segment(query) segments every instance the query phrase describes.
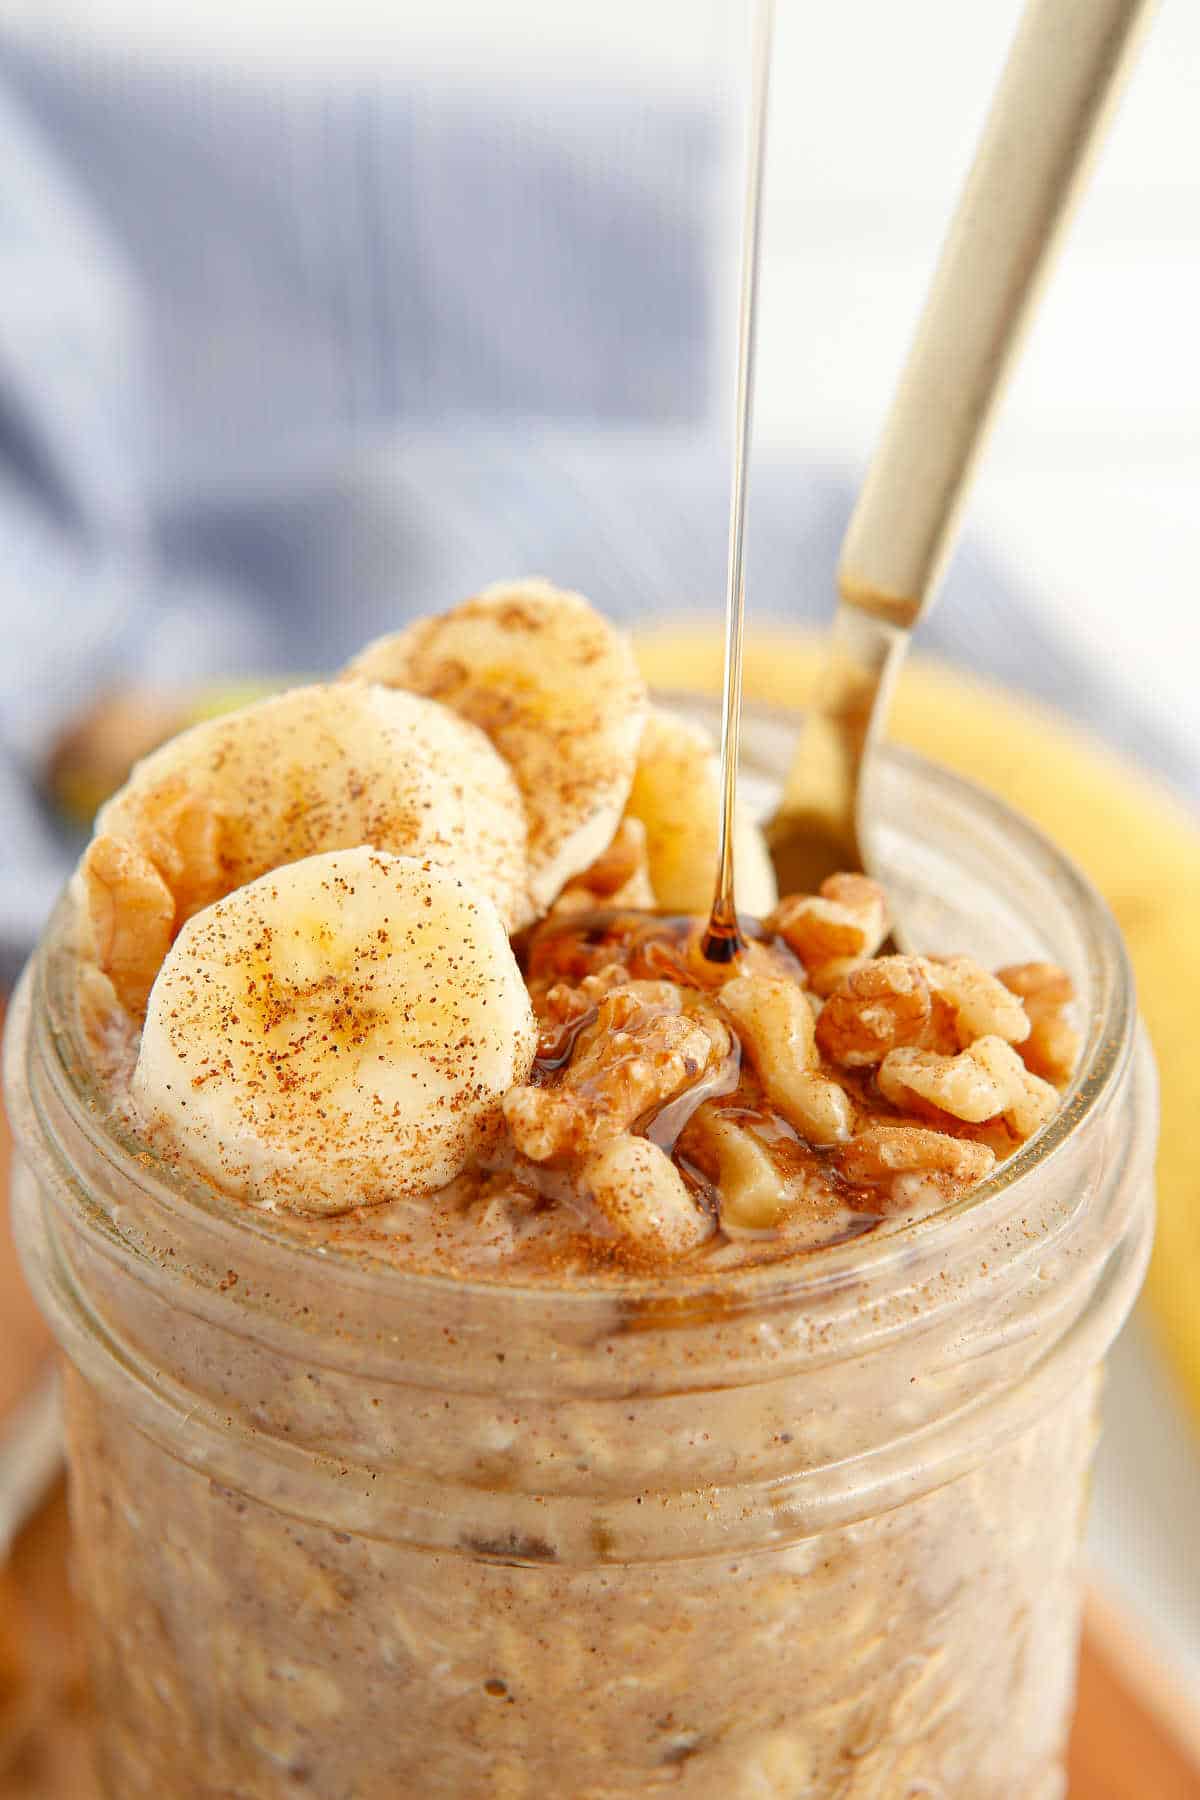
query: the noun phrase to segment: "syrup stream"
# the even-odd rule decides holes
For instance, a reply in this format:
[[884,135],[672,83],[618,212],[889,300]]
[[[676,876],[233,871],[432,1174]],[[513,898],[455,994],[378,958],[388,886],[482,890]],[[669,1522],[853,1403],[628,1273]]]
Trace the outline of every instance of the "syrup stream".
[[702,943],[704,957],[717,964],[733,961],[744,947],[737,917],[734,887],[734,827],[740,742],[744,619],[744,547],[749,446],[752,435],[757,328],[757,291],[774,0],[756,0],[750,60],[744,195],[742,219],[737,366],[726,595],[726,617],[721,748],[721,827],[717,878],[710,919]]

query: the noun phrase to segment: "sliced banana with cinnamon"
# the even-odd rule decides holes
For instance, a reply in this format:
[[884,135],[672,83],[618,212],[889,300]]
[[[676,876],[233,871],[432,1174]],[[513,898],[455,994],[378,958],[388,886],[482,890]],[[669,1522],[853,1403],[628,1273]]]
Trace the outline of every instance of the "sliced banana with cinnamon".
[[[129,1011],[139,1013],[174,932],[196,911],[266,872],[309,855],[366,845],[396,854],[428,856],[466,877],[495,903],[511,929],[526,921],[526,838],[523,807],[512,776],[481,730],[426,698],[352,680],[293,689],[187,730],[135,766],[128,782],[102,809],[75,885],[94,957]],[[154,921],[140,943],[123,942],[112,921],[136,908]]]
[[490,898],[437,863],[360,848],[306,858],[275,870],[192,916],[172,946],[152,989],[133,1081],[134,1102],[148,1132],[225,1190],[250,1201],[301,1213],[335,1212],[392,1198],[432,1193],[490,1150],[503,1133],[502,1095],[529,1075],[537,1039],[532,1008],[501,917]]
[[646,691],[628,639],[599,615],[581,595],[532,579],[492,586],[440,616],[426,619],[368,645],[349,667],[351,674],[432,697],[484,730],[512,770],[523,798],[528,822],[530,895],[536,911],[545,912],[569,880],[600,858],[614,837],[629,795],[647,707]]

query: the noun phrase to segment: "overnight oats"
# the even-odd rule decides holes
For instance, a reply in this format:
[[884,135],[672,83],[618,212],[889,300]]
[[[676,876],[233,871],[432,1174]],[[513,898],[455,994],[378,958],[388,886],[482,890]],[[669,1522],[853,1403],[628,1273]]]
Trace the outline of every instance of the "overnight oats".
[[[744,943],[720,966],[702,948],[716,858],[720,782],[701,725],[648,699],[628,646],[580,597],[531,582],[499,587],[367,648],[338,681],[293,690],[189,731],[146,759],[108,806],[14,1009],[8,1086],[21,1148],[18,1223],[28,1268],[64,1349],[77,1573],[88,1616],[104,1792],[115,1797],[679,1796],[989,1800],[1060,1796],[1078,1624],[1079,1546],[1103,1355],[1134,1297],[1148,1249],[1155,1094],[1116,928],[1084,882],[1021,820],[933,767],[890,755],[881,778],[885,884],[839,875],[815,895],[779,895],[757,826],[740,821],[735,854]],[[777,773],[795,727],[758,720],[749,761]],[[927,953],[890,950],[890,891]]]

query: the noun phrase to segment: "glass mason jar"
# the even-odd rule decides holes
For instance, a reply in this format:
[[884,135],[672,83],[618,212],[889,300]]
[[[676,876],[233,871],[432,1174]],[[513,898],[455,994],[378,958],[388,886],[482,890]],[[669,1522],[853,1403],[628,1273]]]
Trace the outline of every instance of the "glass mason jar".
[[[432,1277],[290,1237],[280,1221],[180,1179],[122,1133],[89,1073],[61,916],[27,974],[10,1029],[8,1092],[21,1152],[17,1223],[26,1266],[63,1349],[77,1577],[89,1623],[102,1779],[112,1800],[284,1800],[648,1795],[1044,1800],[1060,1794],[1078,1632],[1080,1540],[1102,1358],[1136,1295],[1151,1240],[1155,1086],[1117,927],[1089,885],[1032,827],[975,788],[911,756],[889,751],[878,772],[879,864],[915,942],[997,963],[1042,957],[1063,963],[1078,982],[1085,1049],[1060,1116],[987,1182],[934,1216],[759,1269],[570,1289]],[[770,780],[785,766],[796,722],[760,712],[747,719],[747,767]]]

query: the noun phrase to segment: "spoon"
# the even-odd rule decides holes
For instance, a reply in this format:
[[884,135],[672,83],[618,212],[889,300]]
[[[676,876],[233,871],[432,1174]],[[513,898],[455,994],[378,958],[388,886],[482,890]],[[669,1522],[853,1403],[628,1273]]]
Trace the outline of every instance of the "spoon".
[[765,829],[781,892],[812,892],[834,871],[864,871],[863,774],[886,719],[892,691],[913,627],[929,603],[951,551],[968,484],[1054,250],[1102,133],[1150,0],[1029,0],[947,238],[891,410],[844,540],[837,573],[838,600],[818,702],[808,719],[780,803]]

